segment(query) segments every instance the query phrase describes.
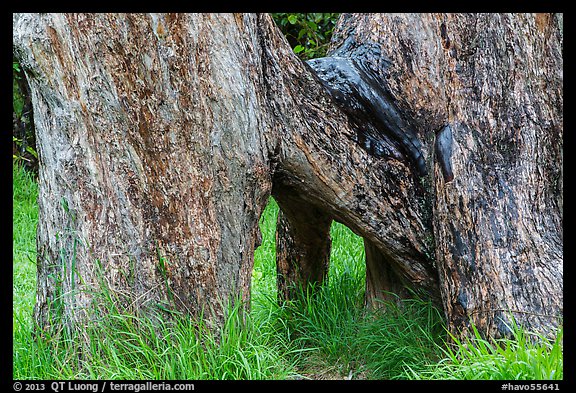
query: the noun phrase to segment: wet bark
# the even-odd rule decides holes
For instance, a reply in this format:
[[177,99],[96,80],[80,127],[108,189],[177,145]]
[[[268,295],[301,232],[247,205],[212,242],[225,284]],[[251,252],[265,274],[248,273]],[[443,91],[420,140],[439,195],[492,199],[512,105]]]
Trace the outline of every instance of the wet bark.
[[329,224],[334,218],[364,238],[367,252],[367,304],[389,291],[400,295],[409,288],[425,293],[444,308],[450,329],[457,334],[472,320],[484,335],[507,335],[508,312],[526,327],[548,332],[559,323],[562,310],[562,17],[557,15],[416,15],[344,14],[339,22],[329,56],[303,64],[294,54],[268,15],[208,14],[98,15],[14,14],[14,51],[28,77],[33,99],[40,163],[40,222],[38,228],[38,294],[35,318],[49,324],[49,306],[61,298],[67,320],[77,319],[92,300],[88,289],[98,285],[96,270],[100,269],[113,288],[132,293],[140,306],[153,307],[164,302],[196,315],[208,304],[221,319],[220,300],[239,293],[248,299],[254,248],[258,241],[258,217],[272,193],[283,210],[278,231],[280,292],[289,297],[290,282],[320,282],[325,275],[329,250]]

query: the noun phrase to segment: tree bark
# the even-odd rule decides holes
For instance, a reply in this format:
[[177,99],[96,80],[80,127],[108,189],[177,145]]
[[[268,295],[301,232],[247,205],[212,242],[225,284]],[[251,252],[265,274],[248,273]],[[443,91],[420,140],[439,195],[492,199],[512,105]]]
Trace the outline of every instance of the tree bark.
[[276,233],[277,238],[276,245],[278,296],[280,301],[295,298],[297,292],[301,287],[306,288],[310,285],[320,284],[328,274],[331,247],[330,230],[332,219],[313,207],[303,204],[301,200],[290,200],[289,196],[281,199],[275,196],[280,208],[278,215]]
[[345,15],[337,27],[331,56],[343,56],[359,59],[379,74],[397,100],[397,105],[417,130],[429,162],[433,211],[433,224],[436,263],[439,271],[443,303],[450,329],[456,331],[468,329],[470,320],[486,335],[498,336],[509,335],[512,319],[528,328],[549,332],[561,322],[563,303],[563,189],[562,178],[563,156],[562,15],[544,14],[405,14],[398,15]]
[[268,15],[204,14],[99,15],[14,14],[14,50],[28,77],[33,99],[40,164],[38,294],[35,316],[42,325],[50,323],[49,308],[60,298],[65,322],[77,319],[92,300],[88,288],[98,287],[98,265],[112,288],[133,293],[140,306],[153,307],[164,302],[196,315],[209,304],[218,320],[222,318],[221,300],[239,294],[247,301],[259,216],[272,192],[282,209],[278,234],[280,291],[287,298],[290,282],[320,282],[326,273],[329,251],[329,226],[332,219],[342,222],[364,238],[367,251],[367,304],[388,292],[401,294],[407,287],[424,293],[444,307],[451,332],[465,335],[471,320],[484,335],[508,335],[509,314],[528,328],[548,333],[561,322],[562,300],[562,16],[550,15],[345,14],[340,18],[328,57],[303,63],[294,54]]
[[38,243],[38,294],[35,316],[43,324],[48,323],[49,307],[64,295],[62,313],[65,320],[76,320],[92,301],[91,289],[99,286],[96,260],[100,263],[106,280],[113,290],[130,291],[140,307],[165,307],[167,302],[186,312],[198,313],[207,305],[213,305],[217,320],[223,313],[218,303],[239,293],[248,296],[258,219],[271,191],[270,154],[262,134],[270,134],[262,88],[256,15],[113,15],[44,14],[15,16],[15,50],[21,57],[32,88],[41,167],[40,176]]

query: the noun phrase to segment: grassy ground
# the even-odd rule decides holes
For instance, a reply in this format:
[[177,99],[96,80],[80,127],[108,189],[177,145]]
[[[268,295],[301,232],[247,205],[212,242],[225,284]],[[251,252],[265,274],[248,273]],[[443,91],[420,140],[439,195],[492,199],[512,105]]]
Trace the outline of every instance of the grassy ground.
[[36,245],[35,240],[38,211],[36,199],[38,193],[37,184],[28,173],[18,167],[14,167],[13,174],[13,327],[14,349],[14,376],[21,375],[17,369],[18,365],[24,362],[34,362],[36,357],[28,344],[32,320],[31,315],[35,299],[36,281]]
[[38,218],[36,183],[22,170],[15,166],[13,173],[13,296],[14,379],[561,379],[563,375],[562,330],[554,342],[543,340],[534,345],[527,333],[517,329],[515,339],[490,342],[478,338],[452,348],[445,345],[446,333],[441,313],[425,301],[413,300],[400,307],[388,304],[385,312],[366,312],[363,307],[365,267],[362,241],[343,225],[335,223],[332,228],[333,246],[328,280],[316,291],[302,291],[298,299],[280,306],[276,301],[274,230],[278,207],[272,200],[260,220],[264,243],[255,253],[255,264],[253,273],[251,313],[244,319],[239,303],[232,303],[228,309],[227,322],[218,334],[220,340],[201,322],[180,315],[169,321],[136,317],[128,310],[120,308],[121,301],[114,292],[102,293],[101,301],[109,312],[98,316],[81,331],[49,331],[34,340],[32,315],[36,282],[35,251],[35,229]]

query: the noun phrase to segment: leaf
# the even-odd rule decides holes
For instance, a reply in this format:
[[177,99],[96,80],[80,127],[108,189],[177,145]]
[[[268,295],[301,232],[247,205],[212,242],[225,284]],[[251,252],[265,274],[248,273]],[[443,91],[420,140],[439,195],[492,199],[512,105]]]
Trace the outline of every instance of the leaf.
[[288,19],[289,23],[293,25],[297,23],[298,19],[296,15],[292,14],[288,16]]
[[305,49],[302,45],[296,45],[298,46],[294,47],[293,51],[297,54],[301,52]]
[[38,158],[38,153],[30,146],[26,146],[26,151],[32,155],[36,158]]

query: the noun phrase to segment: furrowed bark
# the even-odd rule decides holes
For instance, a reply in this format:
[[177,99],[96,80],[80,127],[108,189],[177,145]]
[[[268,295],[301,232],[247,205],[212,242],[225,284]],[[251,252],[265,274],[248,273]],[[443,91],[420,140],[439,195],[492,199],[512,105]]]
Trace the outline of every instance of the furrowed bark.
[[149,307],[168,302],[195,315],[206,305],[215,306],[217,319],[223,317],[217,301],[242,292],[247,301],[259,216],[271,192],[281,205],[278,264],[281,296],[288,297],[288,283],[321,281],[327,269],[330,219],[342,222],[365,239],[367,254],[367,304],[390,292],[404,296],[409,287],[443,304],[451,332],[465,335],[471,320],[485,336],[508,335],[509,313],[523,326],[549,334],[560,322],[562,307],[562,16],[555,15],[346,14],[341,16],[328,57],[304,63],[298,59],[268,15],[162,14],[14,15],[14,49],[31,84],[40,161],[40,204],[37,319],[49,323],[48,306],[59,299],[66,319],[75,320],[92,299],[87,289],[98,285],[98,260],[105,279],[116,289],[133,293],[141,306]]
[[331,56],[345,56],[361,60],[382,77],[402,113],[412,121],[427,155],[431,175],[435,250],[446,316],[452,332],[467,331],[471,320],[482,334],[493,336],[509,335],[513,320],[529,329],[551,333],[561,320],[563,306],[562,167],[562,107],[562,15],[544,14],[485,14],[477,15],[447,14],[344,15],[335,33]]
[[62,299],[64,320],[76,320],[91,301],[91,288],[98,288],[97,269],[99,260],[107,283],[115,290],[130,291],[139,305],[152,309],[167,302],[182,310],[197,313],[206,306],[214,306],[217,319],[222,315],[217,303],[239,293],[248,296],[258,219],[271,191],[271,175],[267,147],[261,136],[267,129],[261,83],[255,16],[168,14],[164,15],[82,14],[14,15],[15,49],[20,56],[32,87],[40,160],[40,222],[38,228],[38,295],[35,316],[44,324],[48,323],[50,305]]

